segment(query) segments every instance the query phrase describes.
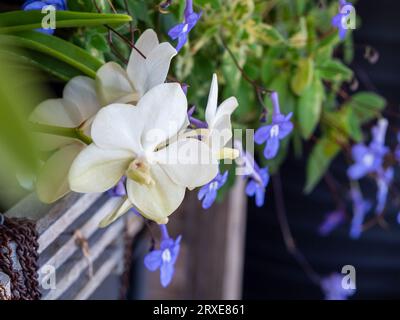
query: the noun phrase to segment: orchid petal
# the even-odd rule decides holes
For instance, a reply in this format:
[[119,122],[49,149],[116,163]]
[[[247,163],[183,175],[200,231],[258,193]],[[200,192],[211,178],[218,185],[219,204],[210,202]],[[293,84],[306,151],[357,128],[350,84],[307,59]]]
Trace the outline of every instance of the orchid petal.
[[206,122],[210,125],[213,121],[216,115],[217,110],[218,98],[218,89],[217,76],[214,72],[212,79],[208,100],[206,108],[205,115]]
[[128,78],[126,71],[118,64],[114,62],[108,62],[101,67],[97,72],[96,77],[96,82],[100,97],[102,105],[107,105],[113,103],[126,103],[139,100],[137,99],[132,99],[132,95],[134,95],[134,89]]
[[42,168],[37,180],[36,189],[39,199],[45,203],[50,203],[54,202],[70,192],[68,181],[68,174],[71,166],[74,160],[84,147],[84,145],[77,142],[61,149],[54,153],[47,161]]
[[97,113],[100,108],[100,102],[98,101],[95,82],[94,80],[88,77],[82,76],[78,76],[71,79],[67,84],[64,89],[63,94],[63,99],[71,104],[74,104],[77,108],[79,112],[80,118],[79,125]]
[[152,29],[146,29],[141,35],[136,42],[135,45],[138,50],[146,56],[150,54],[150,52],[156,48],[159,44],[158,38],[156,32]]
[[107,216],[100,222],[99,227],[102,228],[106,227],[115,221],[120,217],[130,210],[133,206],[130,200],[126,197],[125,198],[125,199],[117,209],[113,212]]
[[143,135],[141,139],[142,143],[144,149],[153,151],[156,146],[174,136],[177,134],[187,120],[187,99],[181,87],[178,83],[164,83],[153,88],[142,97],[137,105],[140,115],[131,125],[137,123],[139,118],[145,125],[143,131]]
[[124,150],[116,150],[108,149],[108,150],[100,148],[94,144],[92,144],[82,151],[77,157],[73,163],[70,170],[69,177],[70,186],[73,191],[85,193],[103,192],[106,191],[118,183],[128,167],[134,156],[131,152]]
[[183,201],[185,193],[185,188],[174,183],[160,166],[156,164],[151,166],[151,175],[155,183],[154,185],[146,185],[140,184],[130,179],[127,180],[127,193],[130,200],[143,216],[158,223],[163,224],[167,223],[168,219],[167,217],[175,211]]
[[142,151],[142,147],[140,139],[143,131],[144,122],[147,120],[143,114],[144,112],[137,107],[123,104],[113,104],[103,108],[99,111],[92,124],[91,133],[93,140],[97,146],[106,149],[121,149],[128,150],[136,154],[140,154]]
[[192,189],[204,185],[212,180],[218,173],[218,162],[212,158],[212,154],[210,149],[207,144],[196,139],[180,139],[154,154],[159,163],[174,183]]
[[131,55],[127,69],[128,76],[134,85],[135,88],[139,93],[141,97],[150,89],[159,84],[164,83],[167,76],[171,60],[178,52],[169,43],[165,42],[153,47],[150,51],[146,53],[147,49],[147,44],[146,47],[145,52],[141,51],[146,57],[146,59],[133,49]]
[[43,124],[61,126],[61,127],[72,128],[79,126],[81,123],[81,117],[78,109],[75,105],[68,102],[63,99],[48,99],[39,104],[30,115],[29,120],[32,122]]

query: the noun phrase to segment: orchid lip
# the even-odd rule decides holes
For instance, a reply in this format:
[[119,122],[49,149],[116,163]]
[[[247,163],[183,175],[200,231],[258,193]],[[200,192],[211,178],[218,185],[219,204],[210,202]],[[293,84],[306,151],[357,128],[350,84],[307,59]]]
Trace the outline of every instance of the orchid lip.
[[151,175],[150,171],[150,167],[149,165],[145,160],[138,158],[131,162],[127,171],[126,174],[128,178],[140,184],[151,186],[155,184],[155,182]]

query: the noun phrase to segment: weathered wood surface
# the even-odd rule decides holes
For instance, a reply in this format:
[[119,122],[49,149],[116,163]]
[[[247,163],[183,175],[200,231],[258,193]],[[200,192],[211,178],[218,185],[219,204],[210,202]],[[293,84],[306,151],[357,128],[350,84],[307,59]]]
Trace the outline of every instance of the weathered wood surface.
[[246,196],[244,190],[246,182],[242,179],[237,179],[236,184],[225,201],[220,204],[216,203],[208,210],[203,210],[197,198],[197,192],[189,193],[181,208],[170,219],[169,228],[171,236],[182,234],[181,251],[176,267],[174,279],[168,288],[164,289],[159,283],[159,272],[147,272],[146,275],[149,279],[149,288],[145,298],[160,299],[240,299],[242,295],[242,282],[246,220]]
[[[42,289],[42,299],[48,300],[53,299],[87,299],[110,273],[122,270],[124,242],[123,244],[123,236],[126,224],[131,236],[135,235],[142,228],[142,220],[131,213],[120,219],[105,229],[98,229],[98,223],[122,203],[120,198],[111,198],[106,194],[87,194],[83,195],[72,193],[52,205],[42,204],[33,194],[24,199],[5,214],[9,217],[23,217],[36,221],[36,225],[39,236],[39,283],[45,280],[49,266],[55,270],[56,287],[52,289]],[[90,270],[94,274],[89,274]]]

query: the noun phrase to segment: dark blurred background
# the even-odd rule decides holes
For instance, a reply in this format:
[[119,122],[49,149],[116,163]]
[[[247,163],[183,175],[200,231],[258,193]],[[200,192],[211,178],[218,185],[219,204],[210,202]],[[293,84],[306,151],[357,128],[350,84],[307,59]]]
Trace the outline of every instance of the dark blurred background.
[[[335,204],[326,185],[322,182],[311,195],[306,196],[302,194],[305,178],[305,162],[290,156],[281,169],[281,175],[287,215],[292,232],[299,248],[317,272],[323,276],[335,272],[340,272],[344,265],[353,265],[356,270],[357,293],[351,299],[393,299],[400,298],[400,227],[396,221],[397,211],[393,209],[386,212],[389,229],[376,226],[362,234],[360,239],[356,240],[349,238],[349,220],[327,237],[319,236],[317,230],[326,213],[335,209]],[[256,208],[251,200],[249,201],[243,295],[244,299],[319,299],[323,297],[321,289],[310,280],[285,248],[276,213],[272,184],[268,189],[266,205],[262,208]],[[384,96],[388,101],[389,110],[399,114],[400,90],[400,20],[398,16],[400,2],[388,0],[363,0],[357,2],[355,7],[362,24],[353,32],[356,44],[355,57],[352,67],[356,72],[360,82],[360,89],[372,90]],[[330,171],[333,176],[342,183],[348,183],[345,176],[346,168],[344,159],[338,158],[333,164]],[[363,58],[365,45],[369,45],[378,50],[380,57],[376,64],[371,65]],[[375,189],[369,186],[363,188],[364,196],[375,197]],[[390,125],[399,128],[398,117],[388,117]],[[393,134],[390,139],[394,142]]]

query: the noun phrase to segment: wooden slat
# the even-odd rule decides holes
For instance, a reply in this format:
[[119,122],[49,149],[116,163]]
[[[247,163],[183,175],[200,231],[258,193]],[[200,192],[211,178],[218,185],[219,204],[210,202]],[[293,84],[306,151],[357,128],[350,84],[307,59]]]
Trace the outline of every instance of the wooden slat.
[[[98,228],[99,222],[105,217],[112,212],[121,204],[122,200],[119,198],[111,198],[96,211],[97,212],[79,228],[79,230],[84,238],[89,239],[94,233]],[[52,254],[49,258],[42,262],[42,266],[50,265],[57,269],[66,261],[70,258],[75,251],[80,248],[76,243],[75,239],[72,234],[69,240],[60,247],[59,247],[55,253],[51,252]],[[40,270],[39,275],[43,274]]]
[[[91,206],[94,202],[100,198],[101,194],[86,194],[82,196],[69,207],[67,208],[60,208],[60,213],[61,213],[57,219],[41,233],[38,240],[39,246],[38,252],[41,253],[76,219]],[[37,226],[39,231],[45,224],[48,224],[43,221],[39,220]]]
[[[52,300],[56,299],[62,295],[79,277],[82,272],[88,267],[88,260],[84,257],[77,261],[72,260],[62,266],[66,272],[60,276],[57,269],[57,282],[55,290],[51,290],[46,293],[42,299],[47,300]],[[96,260],[110,243],[120,236],[123,231],[123,221],[124,220],[120,219],[113,224],[107,228],[102,236],[90,249],[90,258],[93,263]]]
[[94,276],[87,282],[81,290],[74,298],[74,300],[85,300],[89,298],[94,292],[103,282],[117,267],[121,262],[123,258],[123,246],[116,247],[118,248],[113,247],[105,252],[107,256],[104,260],[105,260],[101,265],[99,269],[95,272]]

